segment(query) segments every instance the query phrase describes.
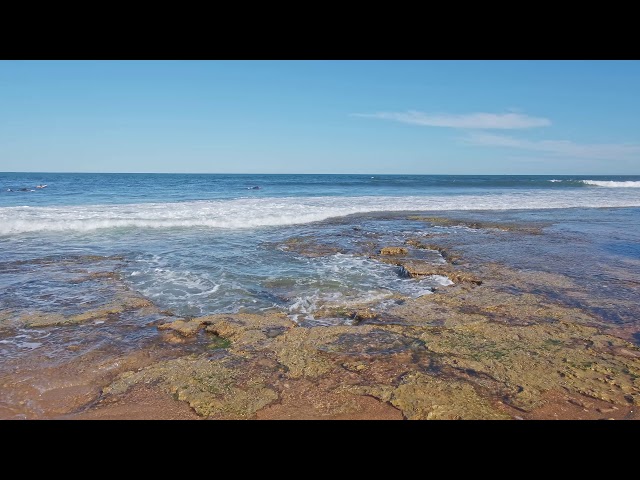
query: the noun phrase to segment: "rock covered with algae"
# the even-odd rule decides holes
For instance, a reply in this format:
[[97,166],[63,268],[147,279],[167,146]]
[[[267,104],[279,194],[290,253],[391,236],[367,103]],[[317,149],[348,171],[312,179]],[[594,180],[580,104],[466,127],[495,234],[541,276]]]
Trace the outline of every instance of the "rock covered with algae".
[[510,415],[497,411],[488,400],[481,397],[470,383],[457,380],[446,380],[416,372],[408,375],[401,385],[392,392],[390,402],[401,410],[408,419],[419,419],[423,420],[442,419],[450,420],[461,419],[508,419]]
[[[158,327],[190,336],[200,333],[228,341],[212,354],[191,355],[159,363],[122,375],[103,392],[107,395],[120,395],[137,383],[157,385],[189,404],[200,415],[212,418],[260,418],[266,410],[313,408],[314,418],[326,418],[363,408],[358,399],[372,396],[409,419],[503,419],[529,415],[533,418],[547,418],[544,408],[553,396],[565,397],[574,404],[586,405],[589,399],[599,404],[598,413],[632,411],[640,402],[640,348],[622,339],[605,333],[598,319],[584,310],[552,301],[539,287],[544,284],[569,289],[572,283],[564,277],[541,272],[522,272],[499,265],[486,265],[471,272],[450,264],[443,266],[457,284],[394,306],[384,312],[362,309],[352,310],[353,325],[301,328],[281,313],[213,315],[189,320],[178,319]],[[422,273],[433,267],[412,259],[401,260]]]
[[[334,395],[346,402],[353,396],[367,395],[388,402],[410,419],[486,419],[513,418],[514,412],[531,412],[545,404],[545,393],[555,391],[597,399],[619,407],[638,405],[640,389],[640,350],[628,342],[600,332],[595,328],[567,321],[576,313],[572,309],[541,305],[536,308],[515,296],[485,296],[478,293],[473,310],[466,313],[463,300],[457,303],[442,294],[432,305],[442,309],[424,308],[434,295],[399,306],[395,316],[409,315],[411,321],[404,325],[368,324],[305,328],[292,326],[287,319],[277,315],[223,315],[206,317],[206,329],[230,341],[226,356],[190,356],[158,364],[124,375],[104,391],[109,394],[120,393],[136,383],[153,383],[173,393],[177,399],[188,402],[200,415],[216,418],[250,418],[262,408],[278,400],[288,383],[307,379],[321,386],[326,395]],[[539,321],[532,323],[510,323],[508,317],[525,311]],[[443,325],[431,325],[438,315],[455,318],[442,321]],[[490,304],[492,298],[501,300],[499,304]]]
[[[303,327],[276,310],[257,314],[236,313],[190,318],[171,316],[125,288],[117,274],[99,271],[78,277],[74,271],[69,284],[77,288],[91,289],[94,282],[110,293],[84,312],[71,305],[61,312],[0,311],[0,327],[70,327],[92,320],[143,317],[145,312],[154,312],[153,322],[135,323],[142,329],[160,329],[160,341],[125,362],[126,356],[97,361],[86,355],[77,364],[78,372],[98,372],[103,395],[96,404],[109,405],[127,396],[137,386],[166,392],[204,418],[343,418],[350,415],[374,418],[382,412],[410,419],[464,419],[551,418],[567,404],[601,418],[631,416],[640,401],[640,348],[609,333],[608,325],[592,311],[559,299],[558,291],[580,294],[579,286],[565,275],[511,268],[499,264],[473,263],[458,253],[434,243],[424,243],[425,235],[407,240],[401,250],[384,256],[376,242],[366,243],[361,253],[378,261],[398,265],[407,276],[446,275],[455,283],[418,298],[403,297],[381,309],[371,304],[329,305],[315,314],[348,319],[344,325]],[[291,240],[283,250],[310,257],[337,253],[337,247],[317,244],[313,238]],[[434,217],[424,217],[419,220],[442,226],[498,229],[527,234],[536,232],[517,227],[458,221],[441,221]],[[92,383],[90,395],[75,396],[77,405],[96,400]],[[159,352],[149,355],[160,347],[171,353],[170,358]],[[68,409],[67,397],[57,403]],[[2,381],[4,391],[11,387],[10,382]]]
[[21,315],[18,320],[22,324],[27,327],[44,327],[58,325],[63,325],[76,324],[94,320],[108,318],[111,316],[116,316],[129,311],[141,310],[148,307],[155,312],[153,305],[149,300],[132,294],[122,294],[109,303],[96,308],[87,310],[79,314],[73,315],[64,315],[56,313],[44,312],[38,311]]
[[134,384],[152,384],[169,392],[178,400],[187,402],[199,415],[216,418],[249,418],[257,411],[278,398],[277,392],[268,386],[269,379],[277,371],[255,362],[250,362],[236,355],[226,355],[213,360],[205,356],[188,356],[158,363],[137,372],[127,372],[104,390],[104,394],[118,394],[126,392]]
[[407,249],[403,247],[393,246],[386,246],[388,247],[383,247],[380,251],[380,255],[405,255],[409,252],[408,251]]

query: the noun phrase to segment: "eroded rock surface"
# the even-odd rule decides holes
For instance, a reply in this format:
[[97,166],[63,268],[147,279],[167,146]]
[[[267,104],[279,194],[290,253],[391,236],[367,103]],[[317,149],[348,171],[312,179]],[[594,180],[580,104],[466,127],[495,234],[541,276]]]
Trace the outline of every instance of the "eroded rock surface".
[[[252,418],[264,407],[284,401],[291,384],[305,380],[307,386],[296,393],[299,402],[311,402],[314,418],[356,412],[354,396],[369,395],[391,404],[409,419],[498,419],[526,415],[536,418],[536,410],[546,406],[549,392],[564,391],[569,395],[602,401],[621,412],[630,411],[640,401],[640,350],[632,344],[579,323],[581,313],[573,309],[538,302],[535,296],[524,297],[497,292],[481,286],[422,297],[396,307],[392,316],[407,319],[406,325],[384,323],[305,328],[295,326],[282,315],[225,315],[205,317],[206,330],[231,341],[224,356],[205,355],[184,357],[124,375],[104,392],[117,394],[138,383],[159,384],[189,404],[201,415],[217,418]],[[319,392],[343,402],[344,410],[328,402],[325,409],[317,399]]]
[[408,251],[407,249],[403,247],[393,246],[386,246],[388,247],[383,247],[380,251],[380,255],[405,255],[409,252]]
[[[0,402],[0,417],[9,418],[21,409],[5,406],[23,397],[51,396],[48,412],[25,406],[33,417],[78,416],[91,418],[92,412],[116,412],[115,405],[161,392],[163,405],[169,396],[188,405],[199,418],[224,419],[296,418],[511,419],[534,418],[634,418],[640,399],[640,349],[634,344],[611,334],[606,323],[591,311],[554,298],[554,291],[581,292],[568,276],[533,270],[520,270],[495,263],[473,263],[448,247],[423,242],[424,236],[388,251],[373,241],[362,254],[379,261],[394,264],[407,276],[445,275],[455,283],[418,298],[397,297],[382,310],[367,304],[330,306],[315,314],[350,319],[342,325],[302,327],[278,311],[213,315],[185,319],[159,310],[145,299],[119,286],[117,275],[101,272],[78,277],[83,283],[106,282],[116,294],[107,301],[81,312],[16,312],[9,309],[0,312],[1,328],[55,329],[68,335],[95,322],[149,317],[132,325],[128,333],[140,331],[156,335],[159,342],[141,345],[135,353],[103,355],[97,350],[80,351],[67,376],[60,373],[66,364],[49,371],[61,381],[45,383],[34,373],[30,387],[6,376],[0,377],[5,403]],[[289,251],[308,256],[333,255],[337,250],[306,239],[291,239]],[[438,220],[434,217],[422,217],[418,220],[440,225],[503,229],[528,234],[537,229]],[[443,256],[439,264],[417,255],[431,249]]]

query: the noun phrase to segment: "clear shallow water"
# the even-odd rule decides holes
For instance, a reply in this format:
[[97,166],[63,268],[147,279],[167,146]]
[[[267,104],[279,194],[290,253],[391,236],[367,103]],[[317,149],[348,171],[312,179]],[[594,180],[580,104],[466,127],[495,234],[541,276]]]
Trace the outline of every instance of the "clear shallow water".
[[[603,281],[595,279],[611,266],[626,270],[631,286],[638,267],[640,236],[640,177],[501,176],[254,175],[42,174],[0,173],[0,308],[51,309],[51,296],[60,295],[50,269],[40,267],[44,258],[54,262],[86,255],[122,256],[118,270],[126,284],[161,306],[184,316],[278,308],[298,320],[313,319],[313,313],[322,307],[368,301],[392,302],[398,295],[412,297],[428,294],[443,284],[443,278],[431,277],[419,280],[400,277],[397,267],[363,257],[366,242],[375,247],[404,243],[407,238],[430,234],[444,235],[463,245],[470,253],[498,261],[512,261],[515,265],[567,272],[595,288]],[[506,249],[498,234],[456,227],[428,226],[405,219],[408,211],[461,217],[479,215],[487,220],[536,221],[546,222],[545,236],[513,238]],[[336,250],[321,256],[312,256],[282,247],[293,236],[332,246]],[[89,290],[74,297],[75,302],[91,301]],[[433,251],[429,261],[443,261]]]

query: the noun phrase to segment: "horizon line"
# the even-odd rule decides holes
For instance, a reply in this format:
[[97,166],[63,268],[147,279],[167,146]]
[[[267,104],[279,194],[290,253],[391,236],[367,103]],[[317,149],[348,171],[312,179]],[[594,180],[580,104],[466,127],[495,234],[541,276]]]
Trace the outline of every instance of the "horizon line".
[[514,174],[510,173],[471,173],[467,174],[453,173],[261,173],[257,172],[247,173],[215,172],[103,172],[81,171],[5,171],[0,174],[105,174],[126,175],[130,174],[137,175],[339,175],[388,176],[614,176],[627,177],[640,176],[640,173],[636,174],[623,174],[611,173],[607,174],[597,173],[537,173],[533,174],[523,173]]

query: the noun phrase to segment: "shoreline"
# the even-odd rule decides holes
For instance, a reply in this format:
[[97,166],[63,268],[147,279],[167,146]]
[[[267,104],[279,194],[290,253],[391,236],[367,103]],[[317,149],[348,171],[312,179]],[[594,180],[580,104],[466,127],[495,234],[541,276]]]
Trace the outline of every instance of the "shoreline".
[[[0,402],[0,418],[124,419],[326,419],[637,419],[636,407],[640,399],[640,349],[634,343],[635,326],[608,322],[593,309],[571,305],[571,297],[556,294],[565,291],[577,297],[583,287],[567,276],[529,267],[522,269],[471,254],[450,238],[434,237],[388,246],[401,249],[386,256],[370,244],[363,244],[361,254],[376,261],[394,265],[412,275],[445,274],[455,284],[438,287],[432,294],[402,299],[381,313],[372,305],[339,305],[322,313],[328,316],[343,316],[348,323],[330,326],[300,326],[280,312],[223,314],[181,319],[131,291],[116,288],[113,301],[100,309],[70,316],[47,315],[20,320],[22,327],[72,329],[97,321],[113,322],[138,316],[148,320],[144,327],[149,338],[138,347],[109,359],[109,351],[89,348],[79,356],[38,372],[36,365],[21,365],[23,377],[48,377],[57,387],[40,390],[3,374],[4,397],[24,401]],[[501,229],[514,236],[546,235],[540,225],[451,218],[442,212],[437,218],[424,215],[413,221],[448,224],[469,222],[478,229]],[[298,254],[329,255],[335,252],[320,240],[288,243]],[[77,281],[119,284],[115,276],[90,274]],[[436,268],[421,252],[440,252],[445,263]],[[16,325],[10,311],[0,312],[0,325]]]

